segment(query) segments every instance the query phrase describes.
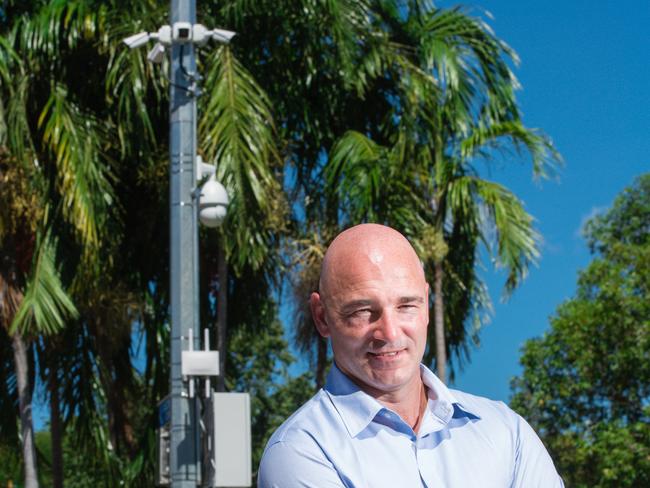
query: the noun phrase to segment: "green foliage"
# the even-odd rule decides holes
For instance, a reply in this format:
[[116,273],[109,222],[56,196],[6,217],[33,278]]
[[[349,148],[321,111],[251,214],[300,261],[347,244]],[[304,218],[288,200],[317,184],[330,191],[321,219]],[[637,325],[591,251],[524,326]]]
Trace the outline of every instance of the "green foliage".
[[3,441],[0,445],[0,459],[3,461],[0,464],[0,486],[7,486],[10,480],[16,485],[22,476],[22,465],[20,452],[15,445],[5,444]]
[[551,321],[551,329],[543,338],[527,341],[521,359],[524,370],[522,376],[513,380],[512,406],[529,419],[547,444],[568,486],[605,488],[647,486],[650,482],[650,279],[650,174],[640,177],[618,197],[609,211],[591,220],[584,228],[587,240],[595,257],[588,267],[579,274],[576,296],[559,306]]
[[[0,487],[10,486],[9,484],[10,480],[15,488],[23,487],[22,478],[23,465],[19,450],[14,446],[3,441],[0,444],[0,470]],[[39,483],[43,486],[51,486],[51,466],[50,435],[48,431],[44,431],[35,433],[35,445],[39,455],[39,464],[38,468],[39,476]]]
[[[89,459],[86,454],[73,446],[67,435],[64,444],[64,478],[66,487],[75,488],[91,488],[99,486],[116,486],[110,480],[110,473],[96,460]],[[5,487],[11,479],[15,488],[22,487],[22,461],[18,450],[14,445],[0,444],[0,486]],[[51,465],[51,436],[49,431],[36,432],[35,440],[37,450],[39,454],[39,482],[41,486],[48,487],[52,486]]]
[[248,391],[251,396],[253,463],[255,471],[259,463],[266,443],[271,435],[281,423],[313,394],[313,382],[309,373],[296,377],[289,377],[288,368],[295,360],[288,351],[288,344],[283,338],[282,325],[276,321],[268,327],[253,334],[240,328],[231,336],[230,343],[228,387],[233,391]]
[[66,318],[73,318],[77,317],[77,311],[73,303],[64,290],[55,267],[55,244],[51,242],[51,238],[47,235],[43,244],[37,243],[37,251],[34,256],[34,262],[31,267],[31,272],[26,284],[24,297],[17,311],[9,329],[11,334],[17,330],[22,334],[29,334],[30,330],[36,330],[45,333],[52,333],[64,327]]
[[238,273],[247,263],[258,269],[269,261],[270,244],[274,232],[281,231],[285,227],[286,209],[280,183],[275,179],[274,170],[280,168],[281,159],[276,147],[277,141],[270,101],[266,94],[235,56],[228,46],[217,48],[209,60],[206,86],[210,87],[199,126],[200,138],[208,160],[215,162],[217,169],[217,179],[223,183],[231,196],[227,219],[224,226],[231,231],[225,233],[225,247]]

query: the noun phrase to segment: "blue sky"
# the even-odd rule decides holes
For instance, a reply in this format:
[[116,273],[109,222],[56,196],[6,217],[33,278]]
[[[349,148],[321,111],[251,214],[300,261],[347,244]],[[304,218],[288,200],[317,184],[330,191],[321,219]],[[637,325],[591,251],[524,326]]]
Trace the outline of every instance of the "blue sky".
[[[477,13],[488,10],[493,18],[487,20],[498,36],[515,49],[522,61],[516,72],[523,88],[518,97],[526,125],[541,128],[551,137],[565,160],[558,180],[535,183],[530,178],[530,167],[524,164],[502,165],[489,176],[512,189],[525,203],[527,210],[534,216],[544,239],[540,264],[531,270],[527,279],[506,304],[499,301],[503,275],[485,274],[495,306],[492,322],[482,330],[480,348],[472,351],[470,362],[456,379],[454,387],[503,401],[509,400],[509,380],[521,371],[518,362],[520,349],[526,339],[542,335],[549,327],[548,319],[559,304],[573,295],[578,271],[589,263],[590,257],[579,230],[589,217],[609,207],[617,194],[637,176],[650,170],[650,36],[646,27],[650,24],[650,3],[646,0],[546,1],[481,0],[475,3],[464,3]],[[439,7],[448,7],[457,3],[437,2]]]

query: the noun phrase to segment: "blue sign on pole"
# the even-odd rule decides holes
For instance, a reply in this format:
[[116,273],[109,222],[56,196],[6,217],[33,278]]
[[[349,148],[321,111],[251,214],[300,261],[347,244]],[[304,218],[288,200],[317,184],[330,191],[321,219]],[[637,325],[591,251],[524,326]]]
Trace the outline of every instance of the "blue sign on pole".
[[158,429],[169,424],[171,420],[171,405],[170,396],[168,395],[159,402],[158,407]]

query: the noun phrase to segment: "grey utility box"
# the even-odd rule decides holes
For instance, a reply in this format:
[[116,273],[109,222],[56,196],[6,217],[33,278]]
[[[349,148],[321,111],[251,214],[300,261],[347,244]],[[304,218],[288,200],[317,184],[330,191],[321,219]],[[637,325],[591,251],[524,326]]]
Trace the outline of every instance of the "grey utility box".
[[250,487],[252,470],[251,449],[250,397],[248,393],[221,393],[213,392],[212,442],[211,457],[214,470],[210,486],[217,487]]

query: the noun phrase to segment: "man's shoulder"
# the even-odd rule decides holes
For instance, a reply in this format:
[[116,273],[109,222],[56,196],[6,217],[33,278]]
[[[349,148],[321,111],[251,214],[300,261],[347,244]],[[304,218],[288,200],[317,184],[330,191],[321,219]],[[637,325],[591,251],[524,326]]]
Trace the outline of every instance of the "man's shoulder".
[[323,450],[322,441],[333,430],[338,432],[339,426],[336,411],[328,395],[324,390],[320,391],[282,423],[269,440],[265,448],[258,471],[258,487],[314,486],[341,487],[341,480],[336,469]]

